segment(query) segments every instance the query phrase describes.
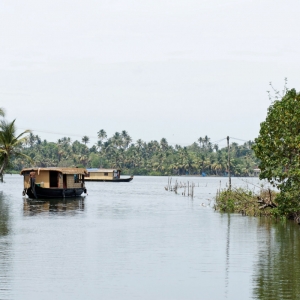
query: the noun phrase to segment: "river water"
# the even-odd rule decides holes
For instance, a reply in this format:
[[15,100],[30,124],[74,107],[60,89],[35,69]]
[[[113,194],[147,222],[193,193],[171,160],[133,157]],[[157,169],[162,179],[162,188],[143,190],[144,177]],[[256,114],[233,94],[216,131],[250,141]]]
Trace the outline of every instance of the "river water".
[[[225,187],[226,178],[178,177],[178,181],[195,183],[195,198],[191,199],[164,189],[167,184],[167,177],[135,177],[131,183],[87,183],[88,196],[75,200],[42,202],[30,201],[22,196],[22,177],[18,175],[5,175],[5,183],[0,186],[0,299],[123,299],[162,300],[219,299],[300,299],[300,227],[292,222],[271,222],[260,218],[246,217],[236,214],[223,214],[213,211],[212,200],[218,187]],[[244,181],[233,177],[233,185],[247,185]],[[258,184],[258,179],[248,179],[251,183]]]

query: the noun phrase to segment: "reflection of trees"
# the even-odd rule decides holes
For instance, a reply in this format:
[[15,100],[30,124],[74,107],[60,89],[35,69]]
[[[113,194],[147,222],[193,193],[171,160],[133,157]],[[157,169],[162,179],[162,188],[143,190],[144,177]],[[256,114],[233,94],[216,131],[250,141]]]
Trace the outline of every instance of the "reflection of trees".
[[0,192],[0,237],[8,234],[9,229],[8,227],[9,215],[8,206],[6,202],[5,204],[5,200],[2,192]]
[[270,300],[281,299],[299,299],[300,291],[300,237],[299,225],[289,222],[285,224],[280,223],[276,224],[270,222],[262,225],[265,229],[261,232],[265,232],[266,225],[268,232],[268,238],[264,235],[259,243],[260,245],[259,256],[257,268],[258,269],[254,284],[254,297],[257,299],[266,299]]
[[5,199],[5,197],[1,191],[0,194],[0,299],[11,299],[10,290],[11,292],[10,285],[10,281],[11,275],[9,274],[11,271],[11,252],[12,254],[11,245],[11,237],[9,234],[10,226],[9,203]]
[[84,197],[79,197],[81,198],[58,199],[52,199],[45,201],[36,201],[25,199],[24,202],[23,209],[24,215],[29,216],[47,212],[54,213],[59,213],[76,214],[76,212],[85,210],[84,209]]

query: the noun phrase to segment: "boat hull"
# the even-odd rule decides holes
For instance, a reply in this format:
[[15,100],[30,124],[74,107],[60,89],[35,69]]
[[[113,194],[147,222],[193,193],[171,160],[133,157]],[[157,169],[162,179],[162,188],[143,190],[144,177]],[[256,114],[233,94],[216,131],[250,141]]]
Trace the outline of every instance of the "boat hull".
[[95,182],[129,182],[133,180],[133,177],[129,177],[131,178],[122,178],[110,180],[108,179],[95,179],[85,178],[85,182],[90,182],[88,181]]
[[29,198],[37,199],[50,198],[64,198],[79,197],[84,192],[85,188],[72,188],[68,189],[54,188],[43,188],[36,185],[35,184],[34,188],[31,187],[26,190],[26,194],[27,194]]

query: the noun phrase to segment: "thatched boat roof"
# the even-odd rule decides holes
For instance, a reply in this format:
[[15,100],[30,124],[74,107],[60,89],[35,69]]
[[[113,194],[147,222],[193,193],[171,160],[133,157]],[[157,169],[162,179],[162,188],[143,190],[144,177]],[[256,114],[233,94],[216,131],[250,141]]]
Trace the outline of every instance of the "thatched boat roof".
[[86,169],[82,168],[75,168],[59,167],[55,167],[41,168],[34,167],[30,168],[26,168],[22,169],[20,173],[21,175],[25,172],[28,172],[33,171],[38,173],[42,171],[54,171],[59,172],[63,174],[77,174],[86,175],[88,174]]

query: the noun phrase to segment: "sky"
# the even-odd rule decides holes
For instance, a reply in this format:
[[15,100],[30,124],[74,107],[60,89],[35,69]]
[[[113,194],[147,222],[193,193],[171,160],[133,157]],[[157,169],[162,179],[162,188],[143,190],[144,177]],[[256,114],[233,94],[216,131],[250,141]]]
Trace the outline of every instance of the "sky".
[[259,135],[260,123],[265,119],[270,101],[267,94],[270,81],[280,92],[284,85],[284,78],[288,77],[288,87],[299,89],[300,45],[300,34],[299,1],[253,0],[230,1],[226,0],[145,0],[141,1],[123,0],[48,1],[32,0],[1,0],[0,5],[0,107],[5,108],[8,121],[15,119],[19,131],[30,129],[44,140],[55,141],[64,136],[69,136],[73,141],[85,135],[90,137],[90,146],[96,142],[98,130],[104,129],[109,136],[126,129],[134,141],[141,139],[145,141],[165,139],[171,144],[189,145],[207,134],[213,142],[229,136],[245,140],[252,140]]

